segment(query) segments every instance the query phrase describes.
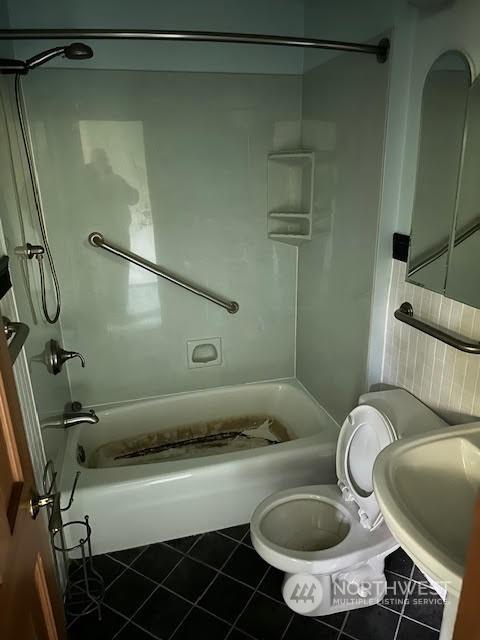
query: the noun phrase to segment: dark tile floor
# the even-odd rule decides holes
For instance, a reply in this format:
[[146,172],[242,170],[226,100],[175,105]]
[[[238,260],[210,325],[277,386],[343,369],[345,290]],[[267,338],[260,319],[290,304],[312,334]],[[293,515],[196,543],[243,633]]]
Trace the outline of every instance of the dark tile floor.
[[106,588],[102,622],[93,614],[72,619],[69,626],[69,640],[198,640],[203,638],[218,640],[438,640],[443,608],[437,595],[428,589],[422,575],[403,551],[399,550],[386,559],[386,572],[389,590],[382,604],[316,619],[295,614],[284,604],[281,594],[282,573],[268,566],[252,548],[247,524],[242,526],[95,557],[95,566],[105,579]]

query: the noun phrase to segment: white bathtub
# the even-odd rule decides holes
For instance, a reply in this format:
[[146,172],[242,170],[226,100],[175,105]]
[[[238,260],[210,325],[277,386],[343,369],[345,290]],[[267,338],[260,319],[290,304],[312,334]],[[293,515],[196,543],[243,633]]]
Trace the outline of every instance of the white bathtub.
[[[77,470],[81,473],[73,505],[64,520],[80,519],[89,514],[93,532],[93,549],[96,554],[157,542],[247,522],[258,503],[272,493],[281,489],[313,483],[335,483],[335,454],[338,426],[322,407],[295,381],[241,385],[121,404],[96,411],[101,421],[95,425],[82,425],[69,429],[61,482],[65,501]],[[82,445],[88,454],[99,446],[113,440],[194,422],[264,413],[278,419],[287,427],[291,440],[273,446],[185,460],[166,461],[111,468],[89,468],[77,463],[78,444]]]

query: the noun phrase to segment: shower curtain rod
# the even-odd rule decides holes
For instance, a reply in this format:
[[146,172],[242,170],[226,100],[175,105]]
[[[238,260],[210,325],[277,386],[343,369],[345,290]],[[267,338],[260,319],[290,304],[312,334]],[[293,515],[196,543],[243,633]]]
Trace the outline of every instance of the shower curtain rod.
[[378,45],[296,37],[256,34],[200,31],[144,30],[85,29],[2,29],[0,33],[0,40],[57,39],[107,39],[152,40],[195,41],[214,42],[225,42],[247,44],[301,47],[363,53],[375,55],[379,63],[384,63],[388,58],[390,43],[388,38],[381,39]]

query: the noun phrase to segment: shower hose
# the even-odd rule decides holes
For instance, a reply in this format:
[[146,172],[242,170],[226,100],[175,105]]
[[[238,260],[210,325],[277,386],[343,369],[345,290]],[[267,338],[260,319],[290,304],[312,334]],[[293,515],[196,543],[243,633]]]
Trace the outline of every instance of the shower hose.
[[37,216],[45,254],[49,265],[55,292],[55,310],[52,316],[48,308],[46,290],[46,282],[44,262],[44,253],[39,253],[35,255],[39,268],[41,296],[42,310],[46,321],[51,324],[56,323],[59,317],[61,309],[61,299],[60,288],[53,258],[49,244],[47,235],[38,182],[34,164],[34,160],[25,123],[25,118],[24,101],[21,84],[20,74],[16,74],[15,79],[15,99],[22,140],[25,153]]

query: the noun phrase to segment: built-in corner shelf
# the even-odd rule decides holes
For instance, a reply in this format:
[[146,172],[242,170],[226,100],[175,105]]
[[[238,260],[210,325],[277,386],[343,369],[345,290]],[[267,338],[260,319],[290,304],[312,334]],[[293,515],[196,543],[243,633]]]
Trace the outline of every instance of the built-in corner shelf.
[[315,155],[310,151],[299,150],[290,152],[272,153],[268,155],[268,237],[273,240],[299,246],[301,242],[311,239]]

